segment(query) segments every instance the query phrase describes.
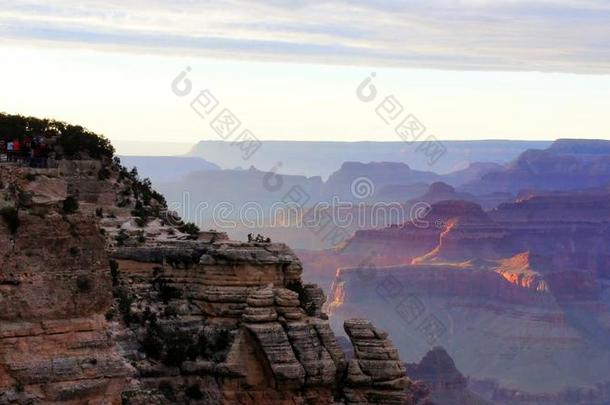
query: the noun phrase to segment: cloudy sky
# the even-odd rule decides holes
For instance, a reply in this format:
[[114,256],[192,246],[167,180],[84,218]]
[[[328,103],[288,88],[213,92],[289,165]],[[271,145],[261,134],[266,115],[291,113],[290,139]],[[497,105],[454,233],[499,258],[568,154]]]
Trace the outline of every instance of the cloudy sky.
[[[609,0],[563,0],[293,1],[271,0],[259,1],[223,0],[211,1],[109,0],[87,1],[64,0],[53,2],[0,0],[0,51],[3,57],[0,67],[0,110],[48,116],[79,122],[116,140],[191,142],[201,139],[218,139],[218,135],[189,106],[188,97],[177,97],[171,90],[172,80],[188,66],[194,94],[207,88],[224,108],[229,108],[240,121],[261,139],[397,140],[393,130],[374,113],[378,102],[391,95],[404,106],[405,113],[414,113],[430,132],[444,139],[595,137],[610,138],[610,17]],[[365,104],[356,97],[356,88],[371,72],[375,72],[374,84],[379,92],[379,99]]]

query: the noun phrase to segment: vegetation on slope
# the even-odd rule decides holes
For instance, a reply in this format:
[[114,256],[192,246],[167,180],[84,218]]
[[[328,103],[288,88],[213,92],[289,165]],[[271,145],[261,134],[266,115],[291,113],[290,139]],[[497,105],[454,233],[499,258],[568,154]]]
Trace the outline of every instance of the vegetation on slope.
[[45,119],[0,113],[0,138],[10,140],[16,139],[22,141],[27,137],[32,138],[40,135],[45,141],[54,146],[57,158],[78,159],[87,156],[94,159],[112,158],[115,151],[111,143],[106,137],[97,134],[81,126],[71,125],[64,122],[51,119]]

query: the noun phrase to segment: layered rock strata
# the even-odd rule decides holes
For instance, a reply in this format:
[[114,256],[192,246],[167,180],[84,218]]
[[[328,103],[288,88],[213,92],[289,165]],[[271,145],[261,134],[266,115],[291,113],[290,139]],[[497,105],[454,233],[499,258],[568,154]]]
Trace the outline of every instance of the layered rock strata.
[[[0,277],[0,404],[52,403],[149,404],[191,403],[212,404],[351,404],[354,392],[374,392],[382,382],[379,369],[363,367],[361,371],[372,378],[347,389],[347,361],[321,309],[326,297],[318,286],[301,283],[302,265],[288,246],[278,243],[245,243],[228,240],[225,234],[214,232],[194,232],[182,222],[160,215],[162,202],[151,197],[147,185],[112,162],[86,161],[59,161],[51,170],[1,166]],[[382,396],[367,396],[359,403],[383,404],[412,402],[405,375],[403,383],[384,386]]]

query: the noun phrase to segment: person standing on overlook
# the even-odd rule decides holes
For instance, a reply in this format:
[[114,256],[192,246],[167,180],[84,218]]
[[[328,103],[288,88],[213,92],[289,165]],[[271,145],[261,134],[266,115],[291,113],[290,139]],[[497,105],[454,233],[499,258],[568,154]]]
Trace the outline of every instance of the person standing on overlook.
[[15,161],[19,161],[20,159],[21,144],[20,143],[18,138],[14,138],[12,143],[13,145],[13,156]]
[[5,162],[8,160],[6,148],[6,142],[4,139],[0,139],[0,162]]
[[10,139],[7,143],[7,159],[10,163],[13,159],[14,145],[13,141],[10,141]]

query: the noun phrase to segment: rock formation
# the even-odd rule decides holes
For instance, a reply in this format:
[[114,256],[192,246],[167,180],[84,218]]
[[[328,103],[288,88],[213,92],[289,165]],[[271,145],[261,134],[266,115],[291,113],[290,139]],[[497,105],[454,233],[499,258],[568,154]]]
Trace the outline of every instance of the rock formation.
[[398,356],[398,353],[392,342],[387,339],[388,334],[377,329],[367,320],[356,319],[345,322],[344,327],[354,347],[354,357],[349,362],[347,373],[347,387],[344,391],[348,404],[376,403],[407,404],[407,399],[401,392],[411,384],[406,375],[406,371]]
[[[0,164],[0,404],[68,403],[115,404],[159,404],[182,403],[219,404],[415,404],[404,369],[386,335],[363,320],[345,323],[355,346],[356,358],[349,366],[323,311],[324,293],[315,285],[301,283],[302,263],[286,245],[279,243],[246,243],[229,240],[222,232],[202,232],[165,211],[164,199],[150,188],[150,183],[125,169],[108,155],[93,160],[85,149],[68,159],[58,145],[46,168],[35,169],[11,164]],[[49,139],[58,144],[62,139]]]
[[464,404],[473,405],[490,405],[493,403],[480,397],[469,390],[467,380],[455,366],[454,361],[442,347],[435,347],[423,357],[419,363],[407,364],[407,371],[412,378],[424,382],[431,393],[429,400],[433,404],[454,405],[460,405]]

